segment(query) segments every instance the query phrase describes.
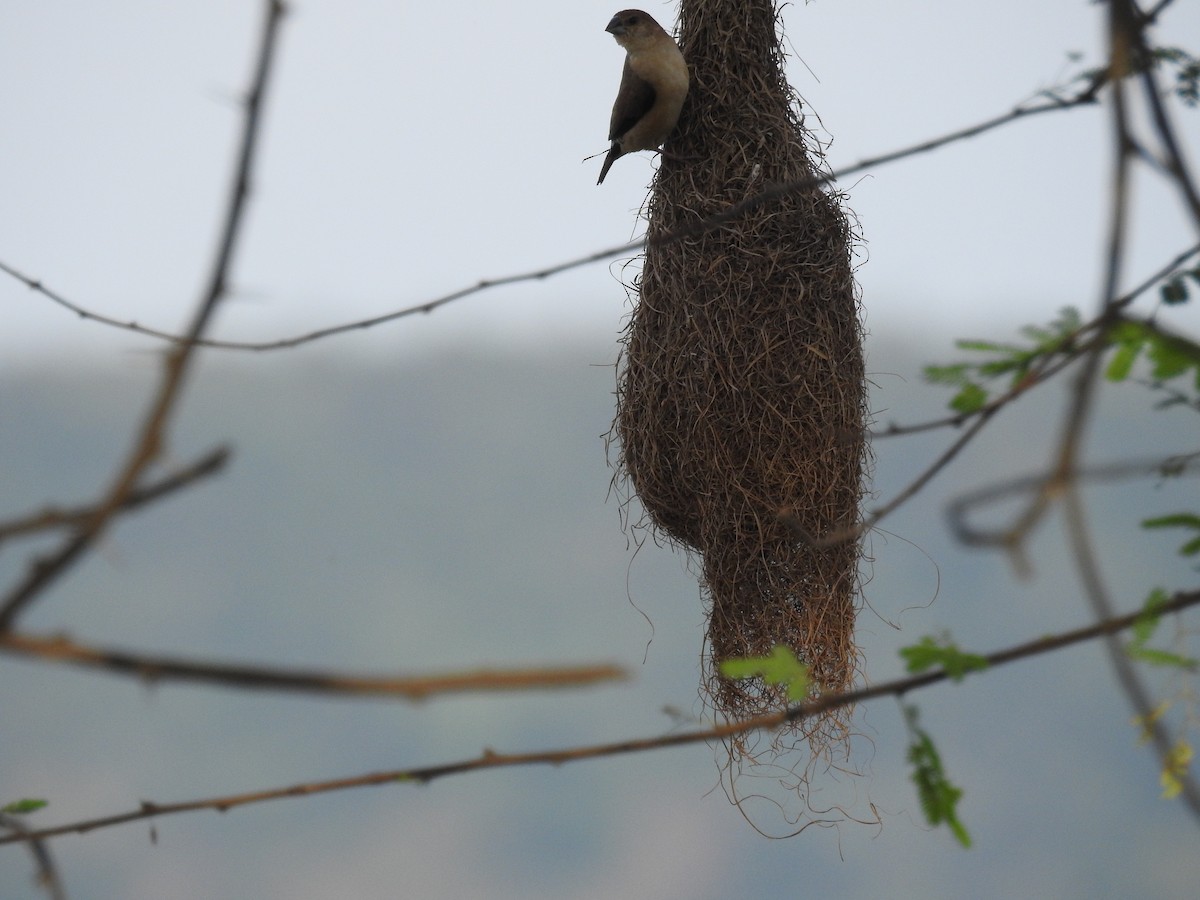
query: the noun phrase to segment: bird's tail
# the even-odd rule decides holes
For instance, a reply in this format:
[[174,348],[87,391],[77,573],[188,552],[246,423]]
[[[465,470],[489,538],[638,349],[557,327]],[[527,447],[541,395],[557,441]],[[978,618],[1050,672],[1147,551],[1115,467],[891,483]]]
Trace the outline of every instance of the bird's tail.
[[597,185],[602,184],[612,164],[622,155],[619,143],[617,141],[613,141],[610,149],[607,154],[598,178]]

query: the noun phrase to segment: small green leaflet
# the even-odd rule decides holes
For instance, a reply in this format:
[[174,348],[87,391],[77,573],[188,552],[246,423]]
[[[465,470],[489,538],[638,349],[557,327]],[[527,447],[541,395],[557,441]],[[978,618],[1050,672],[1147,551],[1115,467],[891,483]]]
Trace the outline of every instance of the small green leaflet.
[[924,368],[924,376],[928,381],[959,388],[949,405],[954,411],[964,415],[976,412],[985,407],[991,397],[983,383],[1007,376],[1011,388],[1017,387],[1036,365],[1041,366],[1053,358],[1076,351],[1075,343],[1082,326],[1082,320],[1077,310],[1068,306],[1060,311],[1058,317],[1046,326],[1027,325],[1021,329],[1021,334],[1029,343],[1025,345],[976,339],[955,341],[958,349],[988,357],[974,361],[946,365],[929,365]]
[[1119,383],[1128,378],[1136,361],[1144,353],[1151,366],[1151,377],[1157,381],[1166,381],[1192,371],[1200,387],[1200,346],[1183,337],[1164,333],[1149,323],[1132,320],[1122,320],[1110,328],[1107,341],[1116,349],[1105,370],[1106,379]]
[[720,665],[721,673],[726,677],[737,680],[757,677],[761,677],[765,683],[786,686],[789,701],[799,703],[807,700],[808,690],[808,668],[798,660],[791,650],[781,645],[775,645],[769,655],[760,657],[748,657],[723,661]]
[[939,638],[924,636],[918,644],[901,648],[900,653],[906,662],[906,670],[913,675],[933,668],[942,668],[951,680],[960,681],[969,672],[987,668],[988,662],[983,656],[962,651],[949,639],[948,635],[943,635]]
[[1200,665],[1197,660],[1168,651],[1145,646],[1156,630],[1160,621],[1159,609],[1169,600],[1167,593],[1159,588],[1155,588],[1149,595],[1140,614],[1132,627],[1132,639],[1125,647],[1126,654],[1131,658],[1154,665],[1171,667],[1195,671]]
[[1190,529],[1196,536],[1189,539],[1180,547],[1179,554],[1185,556],[1194,556],[1200,554],[1200,515],[1189,513],[1177,513],[1143,520],[1141,524],[1144,529],[1178,528],[1177,527]]
[[972,845],[969,834],[957,815],[956,807],[963,794],[962,790],[951,783],[946,776],[942,762],[930,735],[918,725],[918,711],[916,706],[903,706],[912,741],[909,746],[907,758],[913,769],[911,777],[916,787],[923,812],[930,826],[947,825],[961,845],[968,848]]
[[965,414],[977,411],[988,403],[989,396],[986,390],[977,384],[969,383],[962,388],[950,401],[950,406],[954,411]]
[[48,805],[48,801],[40,799],[22,799],[10,803],[0,808],[0,813],[7,814],[27,814],[38,810]]

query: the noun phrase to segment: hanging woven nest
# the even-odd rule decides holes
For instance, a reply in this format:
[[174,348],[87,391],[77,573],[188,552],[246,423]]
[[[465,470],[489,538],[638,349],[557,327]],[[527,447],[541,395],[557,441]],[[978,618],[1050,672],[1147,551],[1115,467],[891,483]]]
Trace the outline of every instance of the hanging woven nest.
[[[768,655],[775,645],[787,645],[809,668],[813,693],[847,690],[853,680],[857,655],[853,639],[860,550],[858,540],[828,540],[858,525],[866,464],[863,335],[851,264],[853,233],[838,196],[821,187],[824,160],[819,145],[806,130],[799,103],[784,77],[776,10],[769,0],[684,0],[679,39],[692,81],[678,127],[666,145],[648,205],[648,246],[619,366],[615,435],[619,442],[618,479],[627,479],[655,531],[698,555],[710,610],[704,691],[715,708],[733,718],[779,709],[787,703],[785,690],[754,680],[733,682],[718,675],[718,664],[727,658]],[[849,712],[839,710],[796,726],[813,741],[845,737]],[[808,182],[808,187],[768,199],[714,226],[701,223],[778,185]]]

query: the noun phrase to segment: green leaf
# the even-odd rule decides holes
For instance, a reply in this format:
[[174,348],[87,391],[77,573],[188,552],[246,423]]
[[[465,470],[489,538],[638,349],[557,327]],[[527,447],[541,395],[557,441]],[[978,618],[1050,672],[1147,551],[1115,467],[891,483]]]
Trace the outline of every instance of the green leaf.
[[1106,368],[1105,377],[1110,381],[1117,382],[1124,381],[1129,375],[1141,351],[1141,343],[1128,342],[1120,344]]
[[1154,47],[1152,51],[1152,58],[1155,65],[1164,65],[1175,68],[1175,93],[1187,106],[1194,106],[1200,103],[1200,60],[1181,48],[1175,47]]
[[928,381],[959,387],[959,391],[950,402],[950,407],[960,414],[976,413],[987,403],[988,393],[985,383],[992,379],[1008,377],[1010,385],[1019,386],[1032,370],[1038,369],[1051,358],[1076,352],[1075,341],[1082,326],[1080,312],[1068,306],[1059,311],[1058,317],[1047,325],[1026,325],[1019,332],[1031,343],[1024,345],[980,339],[959,339],[954,344],[961,350],[984,355],[983,359],[946,365],[928,365],[923,370]]
[[1196,659],[1180,655],[1172,652],[1143,647],[1139,645],[1130,645],[1127,649],[1127,655],[1134,659],[1153,665],[1190,670],[1197,670],[1198,663]]
[[1200,530],[1200,515],[1189,513],[1175,513],[1143,520],[1141,524],[1143,528],[1151,529],[1173,527],[1188,527]]
[[1083,323],[1083,319],[1080,312],[1076,307],[1070,306],[1066,306],[1059,309],[1059,317],[1056,321],[1056,325],[1061,335],[1065,335],[1079,330]]
[[901,648],[900,655],[905,659],[907,672],[915,674],[934,668],[941,668],[952,680],[959,681],[969,672],[983,669],[989,667],[985,657],[960,650],[945,634],[941,638],[926,636],[917,644]]
[[1131,646],[1141,646],[1152,637],[1160,621],[1160,610],[1167,602],[1169,598],[1166,592],[1160,588],[1154,588],[1149,594],[1143,606],[1141,614],[1135,619],[1132,628],[1132,637]]
[[986,352],[1006,356],[1020,351],[1024,348],[1013,345],[975,339],[959,339],[954,344],[960,349],[978,352]]
[[923,373],[925,379],[931,383],[938,383],[954,385],[963,385],[966,381],[966,373],[969,367],[967,363],[960,363],[942,366],[930,365],[924,366]]
[[1184,738],[1180,738],[1167,754],[1160,775],[1160,782],[1163,788],[1162,798],[1171,799],[1181,793],[1183,786],[1182,781],[1194,756],[1194,749]]
[[0,808],[0,813],[9,814],[27,814],[38,810],[48,805],[48,801],[40,799],[22,799],[10,803]]
[[1132,638],[1125,648],[1126,654],[1131,658],[1148,664],[1195,671],[1200,665],[1196,659],[1171,652],[1144,646],[1153,635],[1159,624],[1161,617],[1160,610],[1169,598],[1166,592],[1160,588],[1155,588],[1148,596],[1141,613],[1135,620],[1132,627]]
[[1161,339],[1149,341],[1148,356],[1154,365],[1152,372],[1153,377],[1158,380],[1168,380],[1182,374],[1197,364],[1200,360],[1192,356],[1187,347],[1179,342]]
[[978,384],[968,383],[951,399],[949,406],[958,413],[969,414],[977,411],[988,403],[988,392]]
[[726,677],[737,680],[759,677],[768,684],[786,686],[789,701],[799,703],[807,699],[809,682],[807,666],[800,662],[789,648],[776,644],[768,656],[739,658],[726,660],[720,663],[720,671]]
[[[1189,513],[1177,513],[1144,520],[1140,524],[1147,529],[1172,528],[1181,527],[1200,532],[1200,515]],[[1179,550],[1180,555],[1187,556],[1194,556],[1200,553],[1200,533],[1196,537],[1186,540]]]
[[920,803],[927,822],[932,826],[946,824],[963,847],[971,847],[970,835],[957,816],[957,805],[963,794],[963,790],[952,784],[946,776],[941,758],[929,734],[918,726],[918,712],[916,706],[905,706],[904,712],[912,740],[908,749],[907,759],[913,767],[911,778],[916,787]]
[[1030,362],[1035,358],[1033,354],[1021,353],[1014,353],[1011,357],[983,363],[977,366],[980,375],[989,378],[997,377],[1014,371],[1019,375],[1026,371]]

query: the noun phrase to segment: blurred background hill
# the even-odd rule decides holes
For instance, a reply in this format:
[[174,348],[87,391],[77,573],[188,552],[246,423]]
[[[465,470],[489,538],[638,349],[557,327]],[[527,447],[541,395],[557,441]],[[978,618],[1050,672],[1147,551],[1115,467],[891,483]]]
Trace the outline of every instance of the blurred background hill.
[[[630,667],[632,683],[583,691],[408,703],[303,698],[175,685],[150,686],[31,662],[0,660],[5,730],[0,785],[52,801],[36,820],[63,821],[159,802],[474,756],[486,747],[512,752],[663,733],[702,713],[696,697],[704,614],[696,581],[679,553],[648,543],[636,550],[622,531],[602,438],[612,415],[614,340],[592,340],[535,352],[479,345],[388,362],[365,362],[322,351],[275,357],[208,356],[186,397],[170,459],[180,463],[225,440],[235,455],[224,475],[121,521],[96,555],[67,577],[30,615],[27,627],[113,645],[218,659],[412,673],[494,664],[614,661]],[[838,895],[1011,896],[1184,896],[1199,873],[1190,822],[1177,804],[1158,799],[1156,762],[1137,740],[1099,646],[1087,645],[914,695],[953,778],[968,791],[959,809],[977,844],[970,852],[924,826],[904,761],[906,736],[896,703],[883,700],[861,709],[852,762],[862,777],[818,776],[811,800],[884,816],[882,829],[851,824],[769,842],[749,828],[718,788],[719,749],[691,747],[567,766],[483,772],[418,787],[380,788],[167,819],[127,826],[54,842],[66,882],[82,897],[249,896],[705,897],[820,892]],[[1090,620],[1052,520],[1037,535],[1032,581],[1017,581],[1003,557],[955,547],[939,517],[956,490],[1040,467],[1062,397],[1052,387],[1004,413],[1010,419],[872,537],[860,632],[868,681],[901,674],[897,648],[946,629],[965,648],[984,651]],[[153,370],[146,354],[9,371],[3,389],[0,500],[8,511],[86,499],[120,456]],[[1168,542],[1147,538],[1131,524],[1176,508],[1185,483],[1089,490],[1107,567],[1123,609],[1139,605],[1148,586],[1186,577]],[[878,424],[939,414],[948,392],[922,385],[917,371],[930,349],[882,332],[868,346]],[[1139,387],[1110,391],[1097,458],[1116,459],[1185,446],[1195,435],[1186,416],[1147,412]],[[877,441],[877,494],[890,497],[949,437]],[[35,897],[24,856],[9,847],[0,885],[4,897]],[[777,835],[791,830],[776,807],[747,802],[757,825]],[[775,780],[761,775],[739,781],[739,790],[788,802]],[[26,541],[0,556],[7,577],[24,565]]]

